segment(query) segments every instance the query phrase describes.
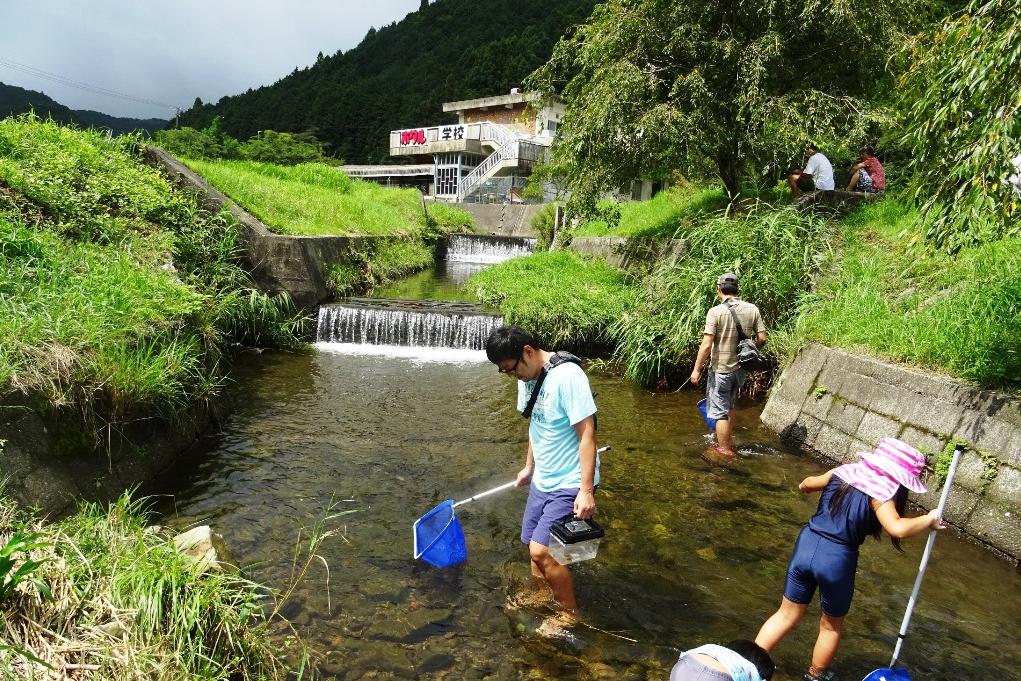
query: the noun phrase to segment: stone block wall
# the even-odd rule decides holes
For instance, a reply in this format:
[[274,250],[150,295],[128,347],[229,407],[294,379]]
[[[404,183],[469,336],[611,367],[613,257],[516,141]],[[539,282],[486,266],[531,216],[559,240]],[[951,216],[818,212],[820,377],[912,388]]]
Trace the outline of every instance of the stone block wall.
[[[964,382],[817,345],[805,347],[775,383],[760,419],[789,443],[801,449],[841,463],[856,461],[856,452],[869,450],[883,437],[897,437],[925,452],[930,466],[949,443],[961,440],[969,446],[959,466],[945,514],[948,521],[972,536],[1016,560],[1021,559],[1021,400],[999,393],[983,390]],[[937,505],[940,493],[931,470],[926,471],[927,493],[912,500],[927,510]]]

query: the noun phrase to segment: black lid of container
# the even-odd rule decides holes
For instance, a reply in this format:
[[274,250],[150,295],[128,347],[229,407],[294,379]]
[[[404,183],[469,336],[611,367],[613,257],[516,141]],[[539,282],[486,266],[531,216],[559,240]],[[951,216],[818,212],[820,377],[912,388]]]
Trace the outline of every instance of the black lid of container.
[[552,523],[551,534],[565,544],[572,544],[592,539],[604,537],[604,529],[592,519],[576,519],[572,513]]

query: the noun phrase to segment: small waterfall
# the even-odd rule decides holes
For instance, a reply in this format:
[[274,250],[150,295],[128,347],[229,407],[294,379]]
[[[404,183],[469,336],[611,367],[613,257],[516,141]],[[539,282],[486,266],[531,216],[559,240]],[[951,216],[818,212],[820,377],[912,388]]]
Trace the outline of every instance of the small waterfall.
[[482,350],[491,331],[503,323],[502,317],[486,313],[474,305],[443,301],[412,301],[353,298],[341,303],[322,306],[319,311],[317,337],[319,342],[475,350]]
[[531,254],[537,240],[533,238],[511,237],[459,234],[448,237],[446,259],[450,262],[497,263],[516,257]]

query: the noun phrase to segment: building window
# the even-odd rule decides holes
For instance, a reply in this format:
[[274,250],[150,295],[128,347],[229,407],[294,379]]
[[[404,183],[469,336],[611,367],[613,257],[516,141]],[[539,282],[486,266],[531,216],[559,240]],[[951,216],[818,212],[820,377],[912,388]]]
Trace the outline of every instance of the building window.
[[442,196],[449,196],[457,194],[457,167],[438,167],[436,171],[436,194]]

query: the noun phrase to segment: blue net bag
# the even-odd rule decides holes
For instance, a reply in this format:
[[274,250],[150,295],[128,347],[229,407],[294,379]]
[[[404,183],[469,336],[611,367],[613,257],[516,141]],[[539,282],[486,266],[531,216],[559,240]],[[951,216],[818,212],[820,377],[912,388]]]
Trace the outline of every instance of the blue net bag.
[[414,525],[414,558],[423,560],[436,567],[448,567],[467,560],[467,552],[463,530],[454,512],[452,500],[446,500],[435,507],[416,521]]

